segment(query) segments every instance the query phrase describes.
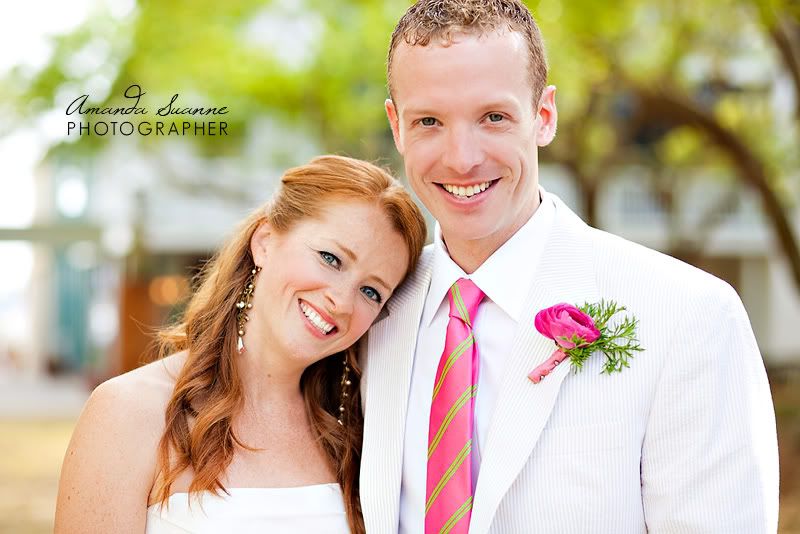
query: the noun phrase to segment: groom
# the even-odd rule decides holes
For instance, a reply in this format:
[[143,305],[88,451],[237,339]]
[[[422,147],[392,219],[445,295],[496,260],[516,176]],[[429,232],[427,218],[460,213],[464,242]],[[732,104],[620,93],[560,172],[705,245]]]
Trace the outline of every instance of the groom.
[[[516,0],[420,0],[401,18],[392,37],[389,54],[387,115],[412,188],[437,220],[434,243],[426,249],[415,273],[387,304],[387,314],[373,326],[363,347],[365,427],[360,497],[368,533],[482,533],[775,532],[777,527],[778,481],[775,419],[764,367],[743,306],[731,286],[686,264],[586,225],[559,200],[539,187],[537,149],[551,143],[556,131],[555,87],[546,85],[547,68],[541,35],[526,7]],[[599,303],[602,299],[622,304],[638,321],[636,335],[642,348],[620,373],[600,374],[605,356],[594,352],[579,372],[571,372],[569,358],[535,383],[528,374],[551,357],[555,345],[533,326],[536,313],[558,303]]]

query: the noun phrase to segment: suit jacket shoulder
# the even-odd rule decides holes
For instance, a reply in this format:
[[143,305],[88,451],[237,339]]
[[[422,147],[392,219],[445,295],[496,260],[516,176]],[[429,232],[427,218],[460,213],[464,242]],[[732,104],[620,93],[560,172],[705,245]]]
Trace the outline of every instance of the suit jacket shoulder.
[[594,270],[598,287],[606,298],[613,298],[627,305],[634,306],[643,298],[644,308],[652,308],[663,317],[677,319],[685,315],[687,307],[708,306],[715,308],[740,304],[740,300],[734,289],[726,281],[675,258],[612,234],[593,228],[589,228],[594,251],[593,257],[595,261]]

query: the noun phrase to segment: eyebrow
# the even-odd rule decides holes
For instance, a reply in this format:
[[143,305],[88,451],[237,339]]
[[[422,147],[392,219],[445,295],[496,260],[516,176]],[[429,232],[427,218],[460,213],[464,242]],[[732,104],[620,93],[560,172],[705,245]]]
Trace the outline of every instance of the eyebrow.
[[[495,109],[506,109],[511,108],[518,109],[517,102],[511,98],[501,97],[497,99],[485,102],[476,107],[482,113]],[[430,108],[423,108],[425,107],[416,108],[412,105],[404,108],[401,113],[401,118],[420,117],[437,117],[441,116],[441,110],[434,110]]]
[[517,103],[516,99],[509,98],[505,98],[501,97],[499,99],[487,102],[481,107],[484,109],[497,108],[512,107],[516,107]]
[[435,116],[439,114],[439,111],[435,111],[432,109],[407,107],[403,109],[404,114],[419,116]]
[[[357,255],[350,249],[338,241],[334,239],[332,240],[353,262],[357,262]],[[390,286],[379,277],[376,274],[371,276],[386,289],[391,291]]]

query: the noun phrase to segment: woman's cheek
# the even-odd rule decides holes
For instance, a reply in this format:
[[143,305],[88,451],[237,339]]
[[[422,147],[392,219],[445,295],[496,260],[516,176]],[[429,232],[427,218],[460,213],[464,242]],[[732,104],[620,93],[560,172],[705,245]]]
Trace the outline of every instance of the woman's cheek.
[[376,306],[373,305],[367,302],[362,302],[355,308],[352,324],[353,328],[351,329],[355,335],[354,341],[363,335],[368,329],[377,316]]

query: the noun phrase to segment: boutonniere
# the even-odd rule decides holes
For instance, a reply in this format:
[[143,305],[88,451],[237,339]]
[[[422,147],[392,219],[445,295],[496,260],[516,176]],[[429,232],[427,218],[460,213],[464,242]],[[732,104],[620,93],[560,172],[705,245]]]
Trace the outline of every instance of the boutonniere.
[[585,303],[581,308],[563,302],[537,312],[535,319],[535,326],[538,331],[555,342],[556,349],[548,360],[533,370],[528,376],[531,381],[538,383],[568,356],[574,372],[581,370],[584,363],[594,352],[602,352],[606,358],[602,373],[620,372],[625,367],[629,367],[628,360],[637,352],[642,351],[636,336],[637,319],[625,316],[623,320],[614,326],[608,325],[609,320],[618,313],[625,311],[625,307],[619,306],[613,301],[607,302],[603,300],[599,303]]

